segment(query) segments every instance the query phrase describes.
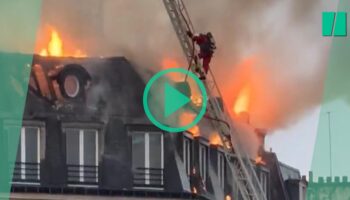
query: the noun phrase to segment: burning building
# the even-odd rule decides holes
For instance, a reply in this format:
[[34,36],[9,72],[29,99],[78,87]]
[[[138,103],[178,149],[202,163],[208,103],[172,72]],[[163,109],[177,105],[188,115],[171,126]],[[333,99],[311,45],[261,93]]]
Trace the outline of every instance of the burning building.
[[[74,198],[81,194],[96,199],[100,198],[129,199],[240,199],[235,179],[229,170],[220,138],[208,125],[208,119],[204,119],[195,127],[182,133],[169,134],[159,129],[149,122],[144,113],[142,105],[142,95],[145,83],[133,65],[124,57],[103,58],[48,56],[35,55],[31,67],[29,86],[17,154],[13,169],[11,199],[54,199],[58,197],[64,199]],[[303,199],[302,186],[305,182],[300,176],[299,171],[280,163],[274,153],[261,150],[257,161],[251,160],[268,199],[275,200],[288,199]],[[10,118],[1,114],[2,127],[6,132],[6,140],[17,139],[12,137],[14,128]],[[262,146],[264,133],[259,133]],[[231,159],[236,159],[233,153]]]

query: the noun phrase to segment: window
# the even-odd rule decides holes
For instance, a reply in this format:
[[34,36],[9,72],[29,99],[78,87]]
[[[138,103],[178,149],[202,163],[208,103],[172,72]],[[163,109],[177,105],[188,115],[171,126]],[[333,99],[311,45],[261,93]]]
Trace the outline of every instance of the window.
[[68,183],[73,184],[96,185],[98,182],[98,175],[99,153],[99,138],[97,129],[89,129],[69,128],[65,128],[66,138],[66,153],[67,175]]
[[208,155],[208,147],[206,145],[202,144],[200,144],[199,149],[199,160],[200,174],[204,182],[206,182],[207,171]]
[[190,175],[191,171],[191,163],[192,155],[191,157],[192,151],[192,140],[189,138],[185,136],[184,135],[183,142],[183,159],[185,170],[187,175]]
[[164,161],[163,134],[160,132],[132,132],[132,159],[134,178],[134,187],[153,187],[158,188],[163,187],[163,177]]
[[222,189],[223,187],[224,189],[225,181],[225,170],[226,172],[225,166],[226,168],[225,163],[226,165],[225,157],[224,153],[220,152],[218,152],[218,175],[219,183]]
[[[9,146],[9,150],[8,154],[10,163],[14,163],[13,170],[13,182],[20,182],[33,183],[35,184],[40,182],[40,168],[42,139],[44,130],[41,126],[24,126],[20,128],[13,126],[9,126],[5,125],[5,130],[7,131],[8,145],[18,144],[18,147],[16,148]],[[20,131],[19,138],[17,132]]]

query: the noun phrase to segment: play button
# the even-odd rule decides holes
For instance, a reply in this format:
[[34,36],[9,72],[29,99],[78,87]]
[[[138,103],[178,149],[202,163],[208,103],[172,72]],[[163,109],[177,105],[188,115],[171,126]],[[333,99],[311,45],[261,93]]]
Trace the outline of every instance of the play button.
[[[196,75],[181,68],[173,68],[165,70],[159,72],[152,77],[146,85],[143,96],[143,106],[147,117],[157,127],[168,132],[182,132],[196,125],[204,115],[206,111],[207,97],[205,87]],[[184,122],[183,118],[189,118],[186,116],[194,116],[188,121]],[[196,98],[196,101],[192,100]]]
[[165,111],[165,117],[167,117],[175,112],[185,105],[191,101],[191,99],[183,94],[173,87],[168,83],[165,83],[165,87],[164,91],[165,95],[165,101],[164,99],[165,105],[164,103],[165,107],[164,109]]

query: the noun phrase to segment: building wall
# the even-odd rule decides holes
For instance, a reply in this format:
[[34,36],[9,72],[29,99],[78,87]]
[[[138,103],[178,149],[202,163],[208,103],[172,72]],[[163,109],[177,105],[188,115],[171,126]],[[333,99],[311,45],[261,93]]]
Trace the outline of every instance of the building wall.
[[[71,190],[84,191],[89,187],[109,193],[115,191],[157,191],[185,195],[198,195],[206,199],[223,199],[227,194],[233,199],[240,199],[236,183],[230,168],[226,163],[224,167],[226,176],[223,186],[218,185],[219,174],[217,163],[220,147],[212,147],[204,137],[187,137],[191,140],[190,155],[190,170],[186,173],[184,154],[184,141],[185,133],[171,134],[163,132],[151,124],[144,114],[141,102],[145,84],[133,67],[125,58],[93,59],[52,58],[48,59],[36,57],[33,63],[42,65],[47,71],[54,66],[75,63],[82,65],[90,74],[92,78],[91,88],[87,90],[86,99],[79,101],[64,100],[58,105],[52,105],[39,96],[29,93],[24,115],[24,121],[36,121],[44,123],[45,137],[45,144],[39,148],[44,152],[40,162],[40,184],[32,186],[38,191],[42,189],[50,191],[52,188],[59,191]],[[79,136],[77,144],[79,150],[79,162],[78,171],[75,175],[81,181],[81,174],[89,173],[87,169],[81,170],[80,162],[85,163],[85,153],[81,157],[80,152],[84,152],[85,147],[85,129],[93,129],[97,131],[98,142],[93,145],[97,150],[98,178],[97,183],[88,186],[84,183],[71,185],[68,181],[71,176],[66,163],[69,156],[77,152],[67,152],[69,140],[68,129],[79,130]],[[142,159],[149,159],[148,164],[154,155],[146,155],[150,149],[161,145],[163,166],[161,166],[161,176],[164,178],[160,187],[155,188],[149,184],[155,176],[151,168],[146,169],[143,175],[146,184],[141,188],[135,188],[135,177],[138,173],[133,163]],[[279,188],[284,188],[282,176],[268,176],[266,182],[268,186],[268,198],[282,200],[284,192]],[[135,133],[145,134],[145,151],[140,151],[140,155],[135,155]],[[278,159],[272,155],[271,166],[255,168],[258,172],[276,170]],[[160,133],[163,142],[151,145],[149,133]],[[22,192],[15,187],[22,189],[28,186],[15,183],[13,191]]]

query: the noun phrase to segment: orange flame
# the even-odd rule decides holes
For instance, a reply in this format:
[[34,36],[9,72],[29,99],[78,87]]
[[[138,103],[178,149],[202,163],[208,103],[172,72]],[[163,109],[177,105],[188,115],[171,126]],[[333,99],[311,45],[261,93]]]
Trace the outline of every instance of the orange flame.
[[[196,115],[194,113],[186,112],[182,112],[180,118],[179,125],[184,126],[188,125],[189,124],[195,119]],[[187,130],[190,134],[192,134],[193,137],[197,137],[200,136],[200,129],[198,125],[196,125],[192,127]]]
[[188,133],[189,131],[193,136],[194,137],[199,137],[200,136],[199,129],[198,125],[193,126],[192,128],[188,129]]
[[50,41],[48,45],[48,52],[50,56],[58,57],[63,56],[63,43],[60,37],[57,32],[53,30],[51,33],[51,37]]
[[238,115],[241,113],[246,112],[248,112],[249,108],[250,100],[250,94],[251,92],[249,87],[247,86],[245,86],[245,87],[241,89],[235,101],[235,103],[233,109],[234,113]]
[[231,196],[230,195],[226,195],[225,200],[231,200]]
[[212,133],[209,138],[210,144],[214,145],[218,145],[222,146],[223,144],[220,137],[218,133],[214,132],[216,133]]
[[56,30],[52,30],[50,34],[50,40],[48,43],[47,47],[41,49],[39,53],[39,55],[44,56],[61,57],[65,56],[82,57],[86,57],[87,55],[79,49],[75,50],[74,53],[68,53],[64,51],[64,44],[62,39],[61,38],[61,37]]
[[266,165],[266,163],[261,156],[257,156],[255,160],[255,162],[258,166],[259,164],[262,165]]

